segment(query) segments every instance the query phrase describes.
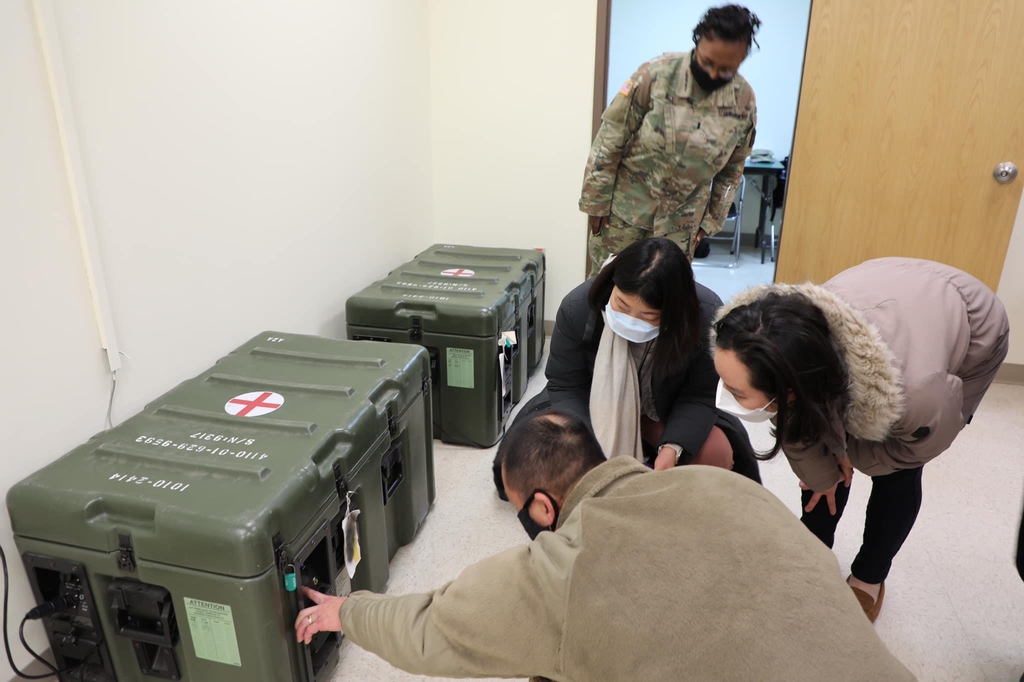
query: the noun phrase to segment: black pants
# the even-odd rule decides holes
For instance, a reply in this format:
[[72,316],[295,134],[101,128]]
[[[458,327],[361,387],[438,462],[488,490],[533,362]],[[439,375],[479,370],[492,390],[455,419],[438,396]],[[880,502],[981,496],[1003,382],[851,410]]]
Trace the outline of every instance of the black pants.
[[[852,566],[853,577],[870,584],[878,584],[886,579],[894,558],[908,536],[916,520],[922,501],[922,466],[872,478],[872,489],[867,507],[862,546]],[[802,520],[806,527],[829,547],[833,547],[835,531],[849,498],[849,489],[841,481],[836,491],[836,515],[831,515],[826,501],[823,497],[811,512],[803,512]],[[804,490],[802,496],[802,509],[806,507],[814,493]]]

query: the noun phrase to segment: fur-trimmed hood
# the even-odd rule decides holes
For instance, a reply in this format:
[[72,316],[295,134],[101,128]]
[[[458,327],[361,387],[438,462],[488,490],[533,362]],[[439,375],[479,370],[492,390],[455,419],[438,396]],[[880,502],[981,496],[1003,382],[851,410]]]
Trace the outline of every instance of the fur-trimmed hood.
[[829,290],[821,286],[807,283],[800,285],[761,285],[741,293],[720,309],[716,322],[733,310],[749,304],[771,292],[783,295],[800,294],[807,298],[824,313],[831,332],[832,342],[847,372],[848,383],[843,418],[847,432],[853,437],[870,441],[884,441],[903,414],[905,401],[900,372],[889,348],[876,327],[871,324],[865,316]]
[[972,275],[943,264],[917,259],[887,258],[866,261],[837,275],[822,285],[765,285],[743,293],[718,312],[718,318],[771,292],[803,295],[824,313],[836,349],[848,375],[844,405],[833,413],[833,426],[817,443],[786,443],[783,450],[800,480],[819,493],[833,486],[839,477],[833,456],[848,458],[855,468],[873,477],[923,465],[946,450],[972,417],[1008,350],[1009,324],[1004,306],[992,290]]

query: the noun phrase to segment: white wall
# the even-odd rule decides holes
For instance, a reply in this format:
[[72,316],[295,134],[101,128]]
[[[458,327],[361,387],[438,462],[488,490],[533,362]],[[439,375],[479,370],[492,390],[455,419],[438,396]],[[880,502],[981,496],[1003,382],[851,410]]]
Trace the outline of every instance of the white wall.
[[515,3],[473,0],[429,0],[435,238],[439,241],[525,248],[545,247],[547,259],[546,319],[553,320],[562,297],[583,279],[586,254],[586,217],[576,208],[591,140],[597,0],[520,0]]
[[1015,364],[1024,365],[1024,270],[1021,266],[1024,262],[1024,198],[1021,199],[1001,278],[997,293],[1007,309],[1011,327],[1010,349],[1006,362]]
[[[745,61],[740,71],[755,90],[758,112],[757,148],[773,150],[777,158],[785,158],[791,150],[809,18],[810,0],[745,0],[740,3],[755,13],[764,22],[756,37],[760,46]],[[712,3],[708,0],[613,0],[610,39],[609,84],[609,103],[621,85],[643,63],[665,52],[684,52],[693,48],[692,33],[706,9],[726,3]]]
[[[0,69],[0,92],[6,93],[0,110],[0,239],[0,310],[4,314],[0,341],[0,429],[5,441],[0,458],[0,494],[5,496],[9,486],[102,428],[109,380],[92,315],[90,297],[76,235],[52,108],[28,4],[24,2],[0,2],[0,63],[19,67]],[[0,542],[6,554],[12,578],[10,611],[16,662],[23,666],[29,659],[17,642],[16,628],[26,610],[32,606],[21,562],[10,532],[5,504],[0,507]],[[13,676],[4,656],[0,655],[0,680]],[[42,650],[47,645],[33,627],[31,641]]]
[[[114,416],[124,419],[176,383],[200,371],[247,338],[267,328],[342,336],[345,298],[432,242],[427,8],[419,0],[311,1],[301,3],[109,0],[103,3],[58,3],[57,18],[115,324],[121,347],[133,358],[120,373]],[[29,0],[0,2],[0,92],[5,93],[0,111],[0,303],[4,327],[0,339],[0,432],[4,433],[0,496],[14,483],[102,429],[110,383],[93,318],[45,72]],[[4,505],[0,510],[0,538],[12,570],[11,612],[15,625],[31,603]],[[0,680],[12,675],[0,655]],[[16,645],[16,662],[25,666],[28,657]],[[37,630],[32,642],[45,648]]]

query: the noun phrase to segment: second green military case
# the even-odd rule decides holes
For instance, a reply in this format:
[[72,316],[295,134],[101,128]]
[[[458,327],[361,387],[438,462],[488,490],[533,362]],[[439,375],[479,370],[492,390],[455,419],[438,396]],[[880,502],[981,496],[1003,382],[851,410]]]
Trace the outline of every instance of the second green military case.
[[520,290],[520,305],[527,338],[524,343],[528,373],[532,373],[541,359],[545,345],[544,312],[545,276],[546,259],[543,251],[538,249],[531,250],[437,244],[419,255],[418,259],[455,268],[465,267],[481,273],[522,271],[524,275],[515,281]]
[[186,381],[116,428],[103,433],[12,487],[7,498],[15,539],[39,604],[60,598],[71,605],[43,621],[64,680],[127,682],[162,679],[196,682],[317,682],[328,679],[337,663],[340,635],[320,632],[309,647],[295,643],[293,621],[304,606],[303,586],[338,595],[361,589],[383,591],[389,579],[389,559],[415,536],[435,498],[428,353],[418,346],[346,341],[270,332],[257,337],[196,378]]
[[528,377],[541,358],[545,341],[543,319],[545,263],[542,251],[436,244],[346,301],[347,334],[350,339],[412,343],[424,346],[430,353],[435,435],[447,442],[489,447],[500,439],[512,408],[524,395]]

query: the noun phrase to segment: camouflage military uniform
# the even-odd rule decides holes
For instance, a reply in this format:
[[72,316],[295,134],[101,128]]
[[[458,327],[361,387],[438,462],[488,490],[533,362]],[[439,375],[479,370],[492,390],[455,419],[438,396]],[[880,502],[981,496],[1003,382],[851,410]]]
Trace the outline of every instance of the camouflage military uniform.
[[701,227],[710,236],[720,231],[742,178],[745,161],[753,144],[756,124],[756,107],[753,89],[738,73],[730,83],[707,95],[695,83],[689,68],[691,54],[665,54],[643,65],[626,83],[602,116],[602,126],[592,146],[579,205],[581,211],[593,216],[609,216],[609,221],[599,235],[590,235],[589,249],[594,273],[610,255],[641,238],[654,236],[674,239],[691,259],[696,246],[695,234]]

